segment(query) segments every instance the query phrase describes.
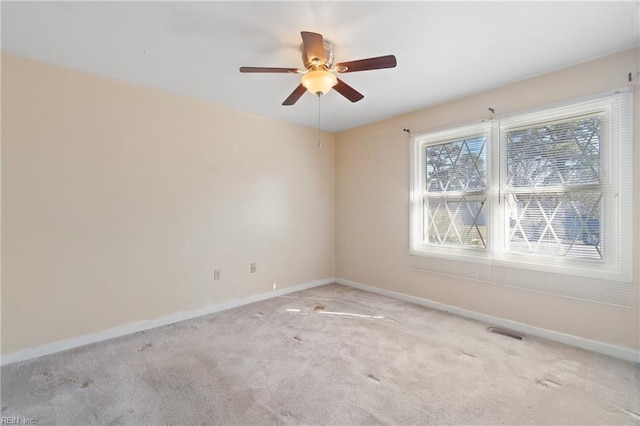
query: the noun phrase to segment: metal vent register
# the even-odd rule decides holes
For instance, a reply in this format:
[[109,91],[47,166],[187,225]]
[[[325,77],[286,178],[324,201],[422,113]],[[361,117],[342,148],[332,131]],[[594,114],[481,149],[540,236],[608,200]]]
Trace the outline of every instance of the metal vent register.
[[495,334],[498,334],[513,338],[519,340],[523,340],[524,336],[514,331],[502,328],[494,327],[490,327],[489,326],[488,331]]

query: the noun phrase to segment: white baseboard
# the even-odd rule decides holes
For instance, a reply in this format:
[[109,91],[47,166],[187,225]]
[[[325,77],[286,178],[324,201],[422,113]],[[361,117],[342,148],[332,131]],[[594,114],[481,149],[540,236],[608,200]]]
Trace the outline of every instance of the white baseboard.
[[290,287],[228,301],[220,304],[210,305],[196,310],[176,313],[151,320],[138,322],[90,334],[25,349],[1,356],[0,365],[6,365],[39,357],[114,338],[139,332],[226,310],[240,306],[292,293],[335,282],[335,278],[327,278]]
[[510,329],[528,335],[539,337],[610,356],[633,362],[640,363],[640,351],[627,347],[619,346],[586,339],[562,333],[544,329],[476,312],[418,297],[375,287],[341,278],[336,278],[335,282],[344,285],[430,308],[441,311],[452,313],[460,316],[477,320],[501,327]]
[[1,357],[0,364],[5,365],[59,352],[110,339],[171,324],[260,301],[335,282],[341,284],[411,303],[477,320],[530,335],[544,338],[599,353],[634,362],[640,363],[640,352],[631,348],[608,344],[531,326],[524,324],[491,316],[422,298],[371,286],[340,278],[328,278],[298,285],[291,287],[232,300],[224,303],[211,305],[192,311],[180,312],[148,321],[138,322],[94,333],[21,350]]

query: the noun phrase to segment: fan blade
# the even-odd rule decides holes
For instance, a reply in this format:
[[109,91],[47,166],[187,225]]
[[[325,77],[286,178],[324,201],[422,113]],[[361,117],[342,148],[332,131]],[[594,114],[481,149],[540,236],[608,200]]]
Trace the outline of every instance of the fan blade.
[[[384,56],[364,59],[336,64],[335,68],[338,72],[342,73],[389,68],[393,68],[398,64],[394,55]],[[347,68],[345,70],[341,70],[342,66]]]
[[353,88],[338,78],[338,83],[333,87],[337,92],[341,94],[345,97],[352,102],[356,102],[362,99],[364,96]]
[[240,72],[243,73],[297,73],[301,71],[296,68],[289,68],[267,67],[240,67]]
[[307,89],[301,84],[298,85],[298,86],[289,96],[282,104],[282,105],[287,106],[294,105],[298,100],[305,92]]
[[324,43],[323,36],[317,33],[302,31],[301,34],[303,42],[304,47],[304,51],[307,59],[311,62],[316,58],[321,61],[323,65],[326,61],[324,50]]

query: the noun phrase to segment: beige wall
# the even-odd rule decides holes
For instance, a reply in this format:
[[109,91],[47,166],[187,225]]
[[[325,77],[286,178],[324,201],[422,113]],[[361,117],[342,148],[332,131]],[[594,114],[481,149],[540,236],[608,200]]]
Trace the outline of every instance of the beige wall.
[[[416,271],[410,268],[409,243],[409,177],[410,139],[402,129],[408,127],[413,133],[487,119],[490,114],[487,108],[494,108],[497,114],[506,114],[626,87],[628,72],[637,73],[640,68],[640,53],[636,49],[475,95],[338,134],[336,138],[336,277],[428,299],[485,314],[571,335],[632,348],[640,348],[640,327],[638,286],[640,267],[635,267],[631,309],[571,299]],[[636,89],[634,106],[635,128],[635,158],[633,179],[637,194],[640,187],[639,99]],[[635,197],[635,264],[639,266],[640,238],[640,197]],[[438,82],[419,82],[427,86]]]
[[[487,118],[489,106],[502,114],[594,94],[625,86],[627,73],[639,71],[639,50],[634,50],[335,135],[323,134],[323,149],[317,149],[315,130],[5,54],[2,54],[2,354],[14,351],[271,290],[274,282],[281,288],[334,276],[338,277],[572,335],[635,348],[640,348],[639,267],[635,270],[632,308],[621,308],[412,271],[408,251],[409,137],[401,130],[409,126],[413,133]],[[635,121],[635,188],[640,188],[639,120]],[[634,223],[640,224],[640,197],[636,197]],[[639,254],[640,226],[635,226],[635,254]],[[222,269],[222,281],[213,281],[213,268]],[[257,263],[258,274],[248,273],[251,262]],[[640,107],[636,94],[635,117]]]
[[[275,281],[279,289],[334,276],[334,135],[323,134],[323,148],[317,148],[317,131],[67,69],[2,54],[2,354],[26,348],[259,293],[270,292]],[[213,281],[213,268],[222,269],[222,281]],[[257,274],[249,274],[252,262],[257,263]]]

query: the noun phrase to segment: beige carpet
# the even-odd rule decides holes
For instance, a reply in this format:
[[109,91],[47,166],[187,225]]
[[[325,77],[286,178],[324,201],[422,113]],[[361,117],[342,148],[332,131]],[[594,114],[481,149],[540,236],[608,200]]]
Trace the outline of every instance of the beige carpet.
[[2,367],[2,418],[33,419],[37,425],[118,424],[145,425],[252,424],[456,424],[640,424],[639,365],[532,337],[519,340],[487,332],[488,325],[343,286],[332,284],[156,329],[25,362]]

